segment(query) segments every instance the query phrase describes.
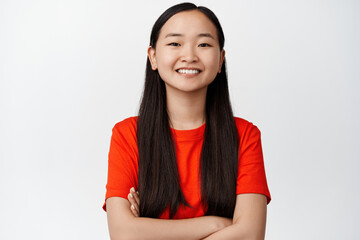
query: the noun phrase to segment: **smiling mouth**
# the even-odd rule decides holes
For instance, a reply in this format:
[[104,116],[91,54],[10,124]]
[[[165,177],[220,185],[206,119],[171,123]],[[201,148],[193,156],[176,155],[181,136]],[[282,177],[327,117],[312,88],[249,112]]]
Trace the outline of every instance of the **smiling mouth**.
[[183,75],[191,75],[191,76],[199,74],[202,71],[198,69],[179,69],[175,71]]

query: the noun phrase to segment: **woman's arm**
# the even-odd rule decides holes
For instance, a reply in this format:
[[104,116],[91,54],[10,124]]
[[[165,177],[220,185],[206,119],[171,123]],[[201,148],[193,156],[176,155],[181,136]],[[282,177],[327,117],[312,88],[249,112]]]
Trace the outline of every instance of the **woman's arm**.
[[129,201],[123,198],[117,197],[111,197],[106,200],[108,224],[110,236],[111,240],[130,239],[190,239],[202,239],[232,224],[231,219],[214,216],[206,216],[195,218],[176,220],[169,220],[140,217],[135,217],[131,211]]
[[233,224],[205,238],[207,240],[220,239],[224,240],[229,239],[236,239],[241,240],[245,239],[258,240],[263,240],[265,236],[266,219],[267,205],[267,200],[265,195],[259,194],[237,194],[236,204],[234,212]]

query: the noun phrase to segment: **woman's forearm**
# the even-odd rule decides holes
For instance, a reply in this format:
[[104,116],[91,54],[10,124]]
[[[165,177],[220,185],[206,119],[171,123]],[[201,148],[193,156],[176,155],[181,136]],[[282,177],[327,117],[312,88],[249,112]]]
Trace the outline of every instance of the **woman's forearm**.
[[142,217],[137,217],[130,211],[130,203],[125,199],[118,197],[111,197],[106,200],[107,208],[107,214],[109,230],[111,240],[130,239],[139,239],[143,240],[150,239],[154,239],[158,240],[163,239],[202,239],[232,224],[232,220],[227,218],[215,216],[207,216],[185,219],[158,219]]
[[139,217],[132,217],[124,224],[118,226],[117,236],[112,236],[111,240],[126,239],[158,239],[156,240],[164,239],[168,240],[175,239],[202,239],[222,229],[231,224],[231,220],[225,218],[214,216],[205,216],[201,217],[184,219],[169,220],[165,219],[158,219]]
[[217,239],[224,240],[230,239],[247,240],[264,240],[265,235],[266,223],[266,216],[267,206],[266,201],[267,201],[265,196],[260,194],[242,194],[237,196],[237,200],[234,213],[234,219],[233,224],[221,230],[216,232],[205,238],[207,240],[213,240]]
[[249,231],[246,229],[242,228],[240,224],[234,224],[232,225],[227,227],[208,236],[209,237],[204,238],[204,240],[225,240],[229,239],[246,240],[250,239],[263,240],[265,236],[261,236],[261,234],[257,234],[259,236],[251,235],[251,231]]

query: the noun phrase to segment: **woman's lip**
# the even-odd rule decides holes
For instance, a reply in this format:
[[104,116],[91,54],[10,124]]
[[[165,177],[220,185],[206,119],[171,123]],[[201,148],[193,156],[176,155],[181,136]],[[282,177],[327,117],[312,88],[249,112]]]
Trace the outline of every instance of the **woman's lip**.
[[186,77],[193,77],[198,75],[202,72],[200,71],[197,73],[181,73],[177,71],[176,72],[180,75]]
[[189,68],[183,67],[185,68],[179,68],[175,70],[178,71],[182,69],[187,70],[196,70],[200,72],[201,72],[201,70],[197,68]]

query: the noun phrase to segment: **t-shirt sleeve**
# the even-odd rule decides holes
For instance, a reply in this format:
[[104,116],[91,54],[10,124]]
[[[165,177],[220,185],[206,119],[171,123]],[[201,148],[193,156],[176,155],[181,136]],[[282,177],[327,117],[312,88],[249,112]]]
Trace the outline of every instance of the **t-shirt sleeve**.
[[264,194],[267,198],[267,205],[271,200],[271,198],[267,183],[264,165],[262,148],[261,141],[261,133],[259,129],[254,125],[252,123],[248,123],[244,130],[240,134],[239,157],[238,174],[237,181],[236,194],[249,193],[257,193]]
[[136,141],[136,134],[134,130],[123,122],[121,122],[116,124],[112,130],[112,134],[110,143],[110,147],[108,157],[108,176],[107,180],[106,189],[105,201],[103,205],[104,212],[106,209],[106,199],[113,197],[121,197],[126,199],[131,187],[135,187],[137,190],[138,156]]

